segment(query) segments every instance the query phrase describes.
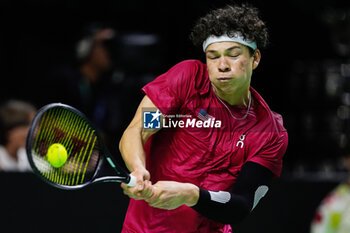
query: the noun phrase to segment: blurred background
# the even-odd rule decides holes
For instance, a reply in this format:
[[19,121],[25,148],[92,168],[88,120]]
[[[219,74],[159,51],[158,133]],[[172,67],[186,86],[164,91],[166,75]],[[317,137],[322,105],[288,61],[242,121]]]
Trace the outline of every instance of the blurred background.
[[[89,116],[102,132],[110,151],[120,160],[117,146],[122,133],[133,116],[142,97],[141,87],[169,69],[173,65],[185,59],[198,59],[204,62],[203,53],[192,46],[188,36],[191,28],[197,18],[204,15],[210,10],[232,2],[220,0],[134,1],[107,0],[97,1],[63,1],[49,0],[17,1],[1,0],[0,5],[0,68],[1,74],[0,97],[1,104],[12,99],[25,101],[37,108],[52,102],[63,102],[77,107]],[[338,184],[347,180],[348,173],[343,162],[350,135],[350,1],[323,0],[315,1],[289,0],[277,2],[255,0],[250,2],[260,9],[262,19],[266,22],[270,32],[270,46],[262,52],[262,60],[252,79],[252,85],[262,96],[274,111],[282,114],[289,136],[289,145],[285,157],[282,178],[274,182],[274,187],[263,202],[246,222],[235,228],[237,233],[286,232],[309,232],[309,227],[317,207],[326,194]],[[59,232],[63,229],[67,232],[120,232],[128,200],[123,196],[118,185],[112,184],[91,186],[84,190],[71,192],[56,190],[39,181],[30,173],[4,172],[0,172],[0,194],[4,207],[0,209],[0,232]],[[60,215],[65,218],[57,220]]]

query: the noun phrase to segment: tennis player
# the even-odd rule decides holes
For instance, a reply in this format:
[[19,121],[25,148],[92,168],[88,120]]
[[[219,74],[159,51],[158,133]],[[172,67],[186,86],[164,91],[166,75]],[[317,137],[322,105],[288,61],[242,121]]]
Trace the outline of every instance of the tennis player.
[[[195,45],[201,46],[206,56],[206,65],[197,60],[182,61],[141,89],[145,94],[132,121],[124,133],[120,142],[120,150],[127,167],[137,180],[137,186],[133,187],[122,186],[124,193],[131,197],[123,227],[123,232],[175,232],[232,232],[231,225],[240,222],[251,212],[268,190],[272,179],[281,175],[282,159],[287,147],[288,137],[280,115],[272,111],[260,95],[250,86],[253,70],[257,68],[261,57],[260,49],[266,46],[268,37],[267,28],[259,17],[257,8],[242,4],[214,10],[198,20],[190,36]],[[158,119],[161,112],[165,119],[162,129],[147,129],[144,124],[145,111],[154,108],[152,120]]]

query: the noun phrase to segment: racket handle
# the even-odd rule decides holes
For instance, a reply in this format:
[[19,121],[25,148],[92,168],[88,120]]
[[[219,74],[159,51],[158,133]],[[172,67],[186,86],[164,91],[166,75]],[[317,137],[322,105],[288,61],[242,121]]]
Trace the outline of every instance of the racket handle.
[[130,175],[130,179],[128,183],[127,182],[127,186],[132,187],[136,185],[136,177],[132,175]]

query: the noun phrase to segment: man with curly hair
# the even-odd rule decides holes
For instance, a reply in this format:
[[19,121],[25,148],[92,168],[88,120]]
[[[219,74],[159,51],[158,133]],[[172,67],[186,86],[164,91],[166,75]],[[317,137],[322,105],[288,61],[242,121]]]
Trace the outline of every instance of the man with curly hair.
[[[198,20],[190,36],[194,44],[202,47],[206,57],[206,65],[197,60],[187,60],[179,63],[141,89],[145,94],[132,121],[124,133],[120,142],[120,150],[127,167],[136,178],[138,184],[134,187],[122,186],[124,193],[131,197],[122,232],[182,232],[233,232],[230,225],[242,221],[255,207],[268,190],[273,177],[279,177],[282,169],[282,159],[288,143],[288,135],[283,126],[282,117],[271,110],[263,99],[250,85],[253,70],[258,66],[261,56],[259,48],[264,48],[267,43],[267,30],[264,22],[260,20],[257,8],[244,5],[227,6],[213,11]],[[150,129],[145,124],[145,114],[148,109],[153,109],[151,122],[157,119],[164,124],[162,130],[157,127]],[[165,119],[159,118],[160,112]]]

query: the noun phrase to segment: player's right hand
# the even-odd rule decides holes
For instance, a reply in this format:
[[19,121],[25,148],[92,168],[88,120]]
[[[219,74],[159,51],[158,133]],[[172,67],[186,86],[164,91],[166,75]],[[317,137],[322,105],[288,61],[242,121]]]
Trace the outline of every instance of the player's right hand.
[[144,168],[139,168],[134,170],[131,174],[132,175],[136,177],[136,184],[134,187],[130,187],[123,183],[122,182],[121,186],[125,195],[127,195],[131,198],[135,199],[136,200],[146,199],[152,196],[153,194],[153,188],[152,184],[150,180],[150,173]]

